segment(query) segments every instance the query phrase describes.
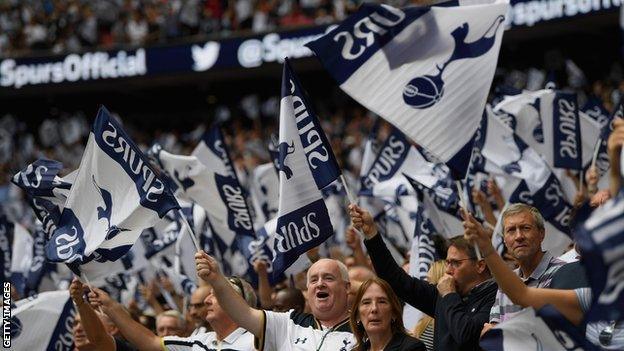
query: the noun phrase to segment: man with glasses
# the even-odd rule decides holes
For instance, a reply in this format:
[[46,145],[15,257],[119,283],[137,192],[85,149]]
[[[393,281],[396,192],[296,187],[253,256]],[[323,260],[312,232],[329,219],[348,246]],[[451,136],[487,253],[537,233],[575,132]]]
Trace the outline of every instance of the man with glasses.
[[405,273],[394,260],[384,243],[369,212],[351,203],[349,210],[354,226],[362,232],[366,238],[365,243],[377,274],[388,282],[401,299],[435,319],[434,332],[434,350],[480,350],[478,342],[483,324],[488,321],[489,313],[495,297],[498,285],[492,280],[484,260],[477,260],[473,246],[461,237],[452,239],[447,252],[447,264],[446,273],[440,280],[436,286]]
[[189,300],[188,307],[188,313],[195,327],[190,336],[205,333],[209,331],[210,326],[205,318],[207,313],[207,307],[204,301],[211,292],[212,290],[210,286],[205,285],[203,286],[198,286],[193,292]]
[[[547,252],[543,251],[541,246],[545,236],[544,219],[537,208],[521,203],[511,205],[504,210],[502,214],[504,243],[508,251],[517,262],[519,266],[514,272],[520,276],[527,286],[531,287],[548,288],[555,272],[566,263]],[[490,322],[484,326],[482,334],[495,325],[511,318],[524,308],[513,303],[500,289],[497,293],[495,302],[490,314]]]

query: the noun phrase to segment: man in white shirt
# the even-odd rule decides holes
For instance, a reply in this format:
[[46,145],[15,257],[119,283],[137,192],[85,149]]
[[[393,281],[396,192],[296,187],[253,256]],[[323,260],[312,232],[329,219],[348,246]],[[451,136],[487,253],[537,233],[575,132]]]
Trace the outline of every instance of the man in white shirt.
[[322,350],[345,351],[352,349],[356,342],[349,327],[347,298],[350,285],[347,268],[341,262],[330,259],[322,259],[313,264],[307,272],[307,295],[312,314],[301,313],[293,310],[283,313],[255,309],[251,307],[238,295],[219,270],[217,262],[201,250],[195,257],[199,277],[210,284],[223,309],[236,323],[250,332],[255,336],[255,345],[258,350],[305,350],[318,351]]
[[[94,308],[101,306],[104,313],[108,315],[128,341],[140,350],[155,351],[167,350],[178,351],[230,350],[235,351],[255,351],[253,335],[240,327],[224,312],[214,294],[210,292],[204,301],[206,312],[205,320],[211,325],[213,331],[194,335],[185,338],[181,337],[169,336],[162,338],[156,335],[139,323],[133,320],[121,304],[111,299],[109,295],[101,289],[93,288],[93,292],[89,292],[89,300]],[[255,306],[257,299],[252,287],[246,282],[234,277],[227,279],[225,281],[244,304]]]

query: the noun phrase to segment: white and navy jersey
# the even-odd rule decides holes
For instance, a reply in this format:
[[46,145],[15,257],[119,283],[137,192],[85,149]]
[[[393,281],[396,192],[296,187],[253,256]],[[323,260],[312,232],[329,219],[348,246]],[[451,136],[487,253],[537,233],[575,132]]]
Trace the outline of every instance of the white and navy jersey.
[[218,340],[215,332],[209,332],[184,338],[180,337],[171,336],[163,337],[162,342],[163,350],[168,351],[251,351],[255,350],[254,345],[254,339],[251,333],[242,328],[238,328],[221,341]]
[[349,351],[355,346],[355,339],[350,329],[348,318],[331,328],[323,328],[318,320],[310,314],[296,312],[292,310],[284,313],[280,313],[269,311],[264,311],[264,322],[262,336],[259,338],[255,338],[255,345],[258,350],[263,351],[286,351],[290,350],[297,351]]

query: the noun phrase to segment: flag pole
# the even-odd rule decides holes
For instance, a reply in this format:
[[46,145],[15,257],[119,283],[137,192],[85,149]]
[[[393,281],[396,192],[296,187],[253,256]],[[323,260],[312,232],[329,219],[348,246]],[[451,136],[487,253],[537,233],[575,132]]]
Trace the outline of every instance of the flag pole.
[[[90,282],[86,274],[85,274],[81,272],[81,274],[79,277],[79,278],[83,278],[90,292],[97,295],[94,291]],[[104,314],[100,304],[100,306],[98,306],[98,311],[102,314]]]
[[[341,174],[340,177],[340,179],[342,183],[346,193],[348,199],[351,204],[353,204],[357,205],[357,202],[350,191],[345,178],[343,174]],[[360,236],[364,236],[364,234],[358,229],[354,227],[353,227]]]
[[[462,182],[458,180],[456,181],[455,181],[458,192],[458,193],[460,200],[460,205],[464,210],[464,211],[468,212],[467,208],[467,204],[463,191],[463,187],[461,183]],[[477,244],[473,242],[473,246],[478,260],[482,260],[482,256],[479,248]]]
[[598,138],[597,142],[595,146],[591,164],[591,167],[595,167],[596,165],[598,154],[599,154],[600,146],[602,142],[602,138]]
[[190,237],[197,252],[201,250],[194,232],[192,228],[188,222],[185,215],[184,214],[181,209],[178,209],[178,213],[184,226],[186,227]]

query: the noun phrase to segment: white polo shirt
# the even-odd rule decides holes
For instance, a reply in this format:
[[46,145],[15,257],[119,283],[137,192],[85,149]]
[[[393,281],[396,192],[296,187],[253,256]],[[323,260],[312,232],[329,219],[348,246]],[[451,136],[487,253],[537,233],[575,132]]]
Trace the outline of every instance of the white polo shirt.
[[251,351],[255,350],[254,345],[254,337],[251,333],[242,328],[238,328],[221,341],[217,339],[216,333],[212,331],[207,333],[199,334],[185,338],[173,336],[169,336],[162,338],[162,342],[163,350],[168,351]]
[[355,345],[355,338],[351,332],[348,318],[331,328],[323,328],[318,320],[310,314],[296,312],[292,310],[288,312],[280,313],[269,311],[264,311],[264,320],[263,333],[261,338],[255,338],[255,345],[258,350],[263,351],[287,351],[291,350],[295,351],[350,351]]

